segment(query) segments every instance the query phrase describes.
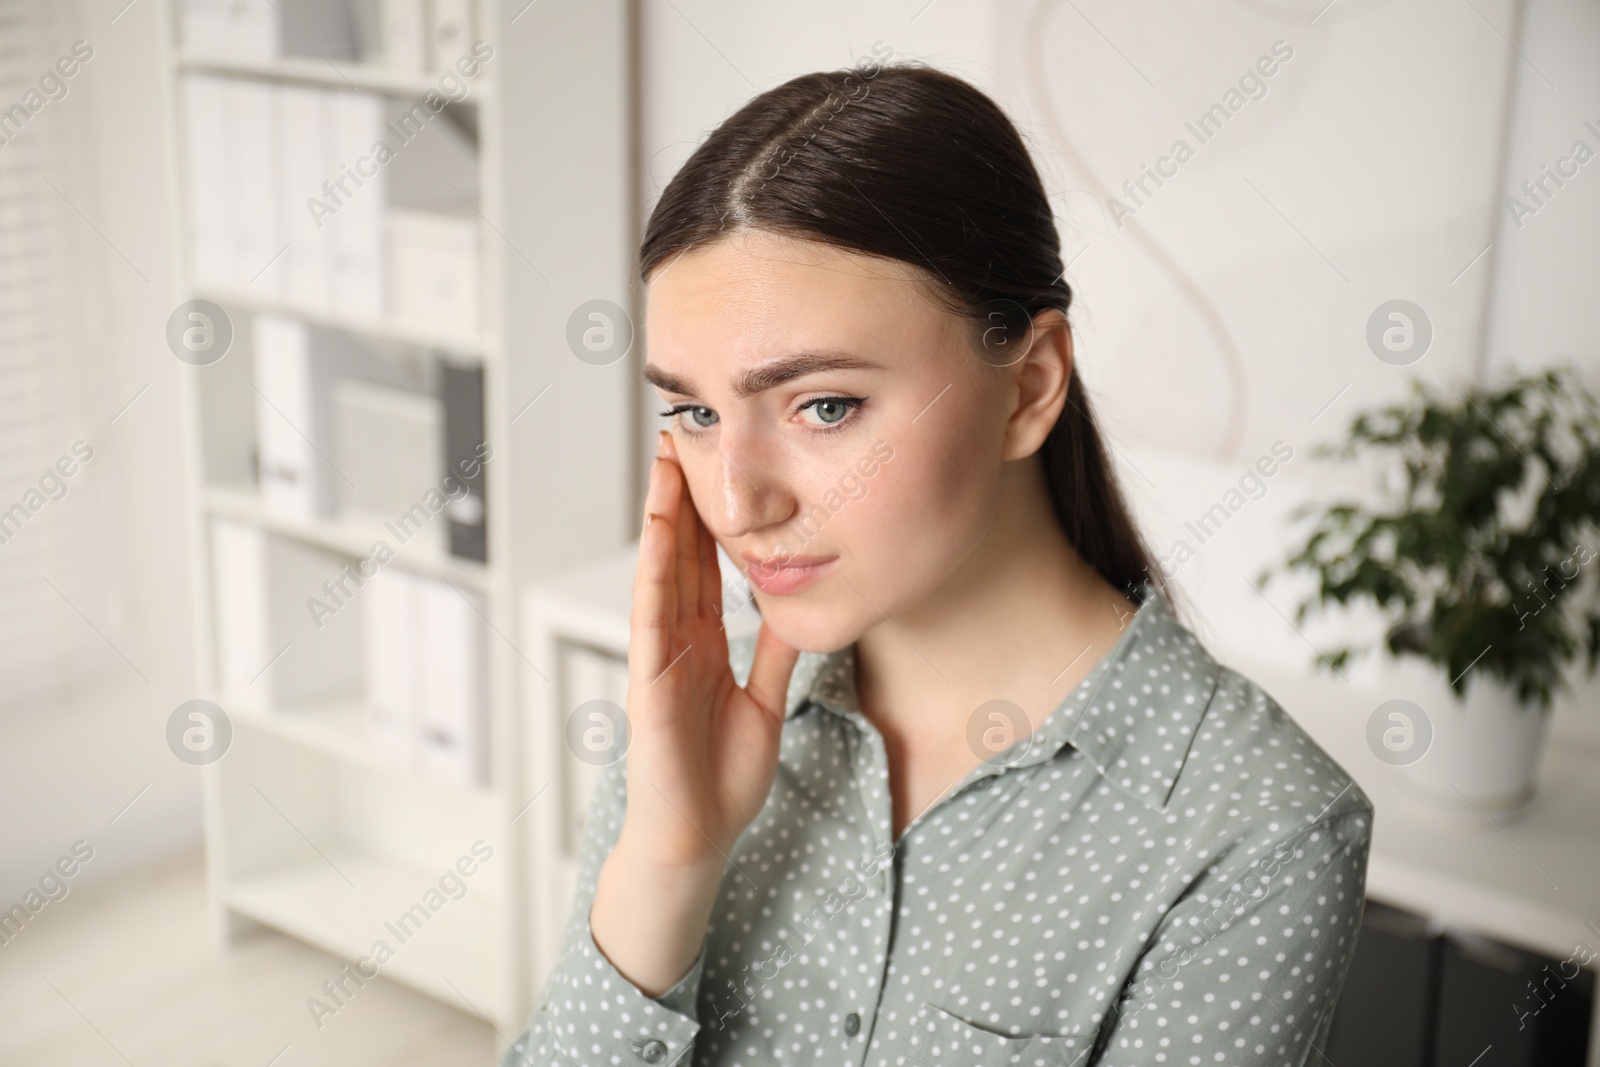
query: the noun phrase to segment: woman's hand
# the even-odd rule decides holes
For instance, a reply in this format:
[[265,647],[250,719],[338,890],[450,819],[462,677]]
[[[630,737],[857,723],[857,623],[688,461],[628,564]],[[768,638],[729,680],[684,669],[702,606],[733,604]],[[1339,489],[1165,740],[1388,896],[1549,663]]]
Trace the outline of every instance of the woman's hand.
[[723,870],[734,842],[764,805],[775,776],[788,685],[798,654],[762,626],[747,686],[740,688],[732,675],[721,617],[721,585],[715,541],[696,513],[669,434],[662,433],[650,476],[630,620],[626,808],[621,831],[597,878],[589,919],[596,945],[622,975],[651,997],[658,997],[686,976],[704,941]]
[[761,626],[747,685],[740,688],[732,674],[721,616],[722,594],[715,540],[696,512],[670,435],[662,430],[650,477],[633,594],[629,653],[627,811],[617,848],[645,869],[721,868],[735,841],[763,807],[775,777],[788,685],[799,653]]

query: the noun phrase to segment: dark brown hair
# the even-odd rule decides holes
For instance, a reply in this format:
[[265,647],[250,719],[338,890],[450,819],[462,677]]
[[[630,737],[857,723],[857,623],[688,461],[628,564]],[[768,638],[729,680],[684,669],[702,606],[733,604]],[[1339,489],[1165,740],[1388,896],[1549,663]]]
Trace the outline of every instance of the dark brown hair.
[[[916,266],[929,280],[928,290],[942,306],[972,321],[977,351],[1002,354],[1029,333],[1033,317],[1049,307],[1068,312],[1073,292],[1065,281],[1054,217],[1043,184],[1017,129],[991,98],[964,80],[916,62],[802,75],[755,97],[717,127],[670,180],[650,215],[640,250],[642,279],[683,252],[742,229],[756,229]],[[1074,359],[1064,409],[1042,448],[1054,511],[1069,542],[1104,578],[1137,601],[1147,578],[1171,597],[1134,522],[1108,458]]]

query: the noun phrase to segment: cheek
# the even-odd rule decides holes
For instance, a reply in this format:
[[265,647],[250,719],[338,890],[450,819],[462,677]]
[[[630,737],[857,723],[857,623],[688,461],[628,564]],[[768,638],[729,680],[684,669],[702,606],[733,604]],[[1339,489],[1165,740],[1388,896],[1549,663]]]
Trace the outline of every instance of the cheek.
[[872,477],[861,479],[868,489],[864,497],[847,505],[839,515],[842,547],[850,551],[852,570],[893,602],[921,596],[937,585],[971,549],[992,518],[998,486],[992,459],[972,443],[930,427],[928,432],[893,443],[893,458],[880,464]]

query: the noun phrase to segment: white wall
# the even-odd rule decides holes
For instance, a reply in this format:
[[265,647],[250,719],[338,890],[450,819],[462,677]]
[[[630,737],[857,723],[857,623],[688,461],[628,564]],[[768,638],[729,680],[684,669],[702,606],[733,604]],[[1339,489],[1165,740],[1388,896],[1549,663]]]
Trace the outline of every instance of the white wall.
[[[1497,290],[1489,326],[1488,356],[1491,372],[1506,364],[1538,364],[1565,355],[1592,369],[1600,355],[1600,308],[1593,291],[1600,272],[1595,239],[1600,233],[1600,61],[1600,6],[1585,0],[1528,0],[1522,48],[1529,61],[1518,63],[1513,126],[1504,171],[1506,199],[1497,212],[1499,225]],[[1522,189],[1523,183],[1539,179],[1581,140],[1595,156],[1560,186],[1548,181],[1542,206]],[[1533,215],[1510,210],[1510,198],[1534,209]]]
[[[1593,391],[1600,363],[1600,303],[1593,292],[1600,281],[1600,67],[1600,6],[1586,0],[1527,0],[1519,47],[1526,58],[1517,62],[1512,126],[1504,166],[1504,198],[1497,209],[1496,276],[1484,354],[1490,377],[1515,367],[1538,367],[1566,358],[1578,366]],[[1553,727],[1562,737],[1581,739],[1600,751],[1600,683],[1578,678],[1573,693],[1558,705]],[[1594,154],[1562,187],[1548,180],[1539,205],[1522,188],[1571,153],[1579,140]],[[1512,197],[1537,211],[1531,216],[1509,204]]]

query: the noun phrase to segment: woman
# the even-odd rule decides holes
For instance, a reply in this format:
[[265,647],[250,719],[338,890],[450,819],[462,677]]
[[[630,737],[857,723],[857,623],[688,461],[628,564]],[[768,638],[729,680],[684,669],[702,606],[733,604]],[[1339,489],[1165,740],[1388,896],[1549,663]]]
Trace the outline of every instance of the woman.
[[[650,479],[632,607],[626,757],[608,766],[588,813],[580,881],[561,959],[505,1064],[1098,1064],[1315,1063],[1356,938],[1370,833],[1371,802],[1260,687],[1213,660],[1179,620],[1119,492],[1073,358],[1067,287],[1047,196],[1017,131],[990,99],[962,80],[916,65],[801,76],[757,97],[713,132],[669,184],[650,218],[642,249],[650,380],[671,404]],[[746,571],[762,621],[756,639],[725,640],[717,546]]]

